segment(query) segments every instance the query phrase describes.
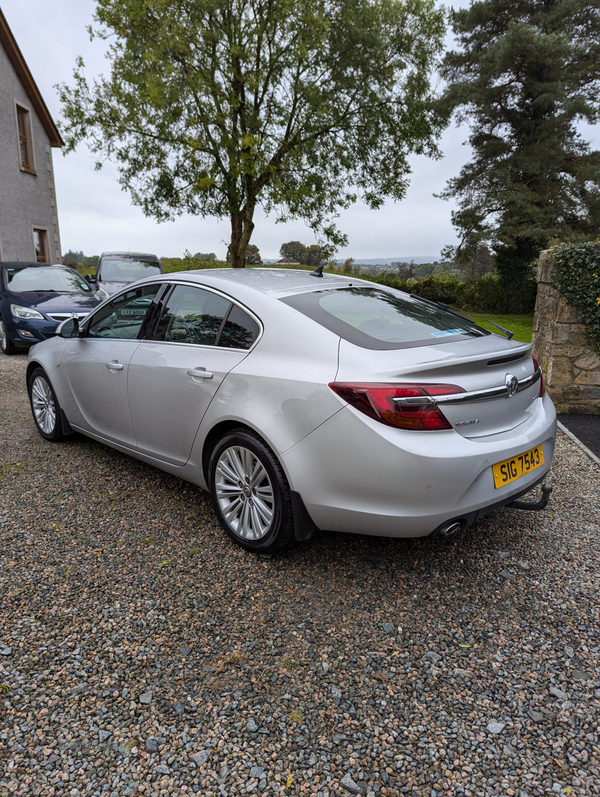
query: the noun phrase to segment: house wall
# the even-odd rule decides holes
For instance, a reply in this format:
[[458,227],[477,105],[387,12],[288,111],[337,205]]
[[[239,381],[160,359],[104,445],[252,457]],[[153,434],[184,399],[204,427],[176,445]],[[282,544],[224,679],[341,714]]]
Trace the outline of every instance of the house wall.
[[[54,263],[61,262],[61,253],[51,148],[49,139],[3,47],[0,44],[0,261],[36,261],[32,229],[45,229],[49,261]],[[21,169],[16,111],[15,102],[29,111],[29,117],[35,175]]]
[[537,270],[538,287],[534,319],[533,344],[532,352],[538,359],[545,375],[547,391],[554,402],[558,412],[569,413],[600,414],[600,356],[587,340],[584,326],[577,321],[576,313],[551,285],[553,264],[552,249],[541,253]]

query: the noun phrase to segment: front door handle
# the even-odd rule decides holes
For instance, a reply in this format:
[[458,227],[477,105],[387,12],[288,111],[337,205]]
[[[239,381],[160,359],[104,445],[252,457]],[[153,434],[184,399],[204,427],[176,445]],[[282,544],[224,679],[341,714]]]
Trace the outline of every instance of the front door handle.
[[114,371],[122,370],[124,369],[124,365],[119,363],[116,361],[112,361],[107,363],[106,362],[106,367],[110,370],[116,370]]
[[213,379],[213,373],[209,372],[204,368],[198,368],[194,369],[187,370],[187,374],[195,378],[202,379]]

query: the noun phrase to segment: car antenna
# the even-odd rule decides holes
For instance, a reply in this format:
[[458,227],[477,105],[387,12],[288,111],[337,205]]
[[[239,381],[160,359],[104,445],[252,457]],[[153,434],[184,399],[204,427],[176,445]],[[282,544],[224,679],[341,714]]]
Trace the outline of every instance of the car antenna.
[[323,264],[318,266],[315,270],[315,271],[309,273],[310,276],[321,278],[323,277],[323,273],[322,273],[325,266],[325,264]]

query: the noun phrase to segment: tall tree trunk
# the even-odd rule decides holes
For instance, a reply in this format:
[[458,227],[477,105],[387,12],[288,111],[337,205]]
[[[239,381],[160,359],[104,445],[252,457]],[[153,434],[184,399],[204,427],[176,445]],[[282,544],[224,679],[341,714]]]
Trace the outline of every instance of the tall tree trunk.
[[245,209],[236,213],[231,213],[231,225],[232,231],[230,251],[232,268],[244,268],[246,250],[255,226],[252,219],[253,216],[254,206],[247,206]]

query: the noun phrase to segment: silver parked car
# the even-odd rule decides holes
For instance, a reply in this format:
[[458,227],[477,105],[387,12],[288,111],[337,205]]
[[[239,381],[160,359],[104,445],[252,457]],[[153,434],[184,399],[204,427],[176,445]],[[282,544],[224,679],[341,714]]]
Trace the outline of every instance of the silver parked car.
[[[27,381],[33,416],[42,437],[56,442],[77,431],[209,490],[221,524],[235,542],[255,551],[268,551],[311,536],[318,529],[397,537],[446,533],[472,523],[491,510],[509,504],[541,481],[552,463],[556,432],[556,414],[529,346],[486,331],[451,310],[381,285],[339,275],[257,268],[183,272],[149,278],[110,298],[80,324],[75,318],[62,323],[57,337],[34,346],[28,357]],[[516,502],[524,508],[540,508],[544,500],[535,505]]]

